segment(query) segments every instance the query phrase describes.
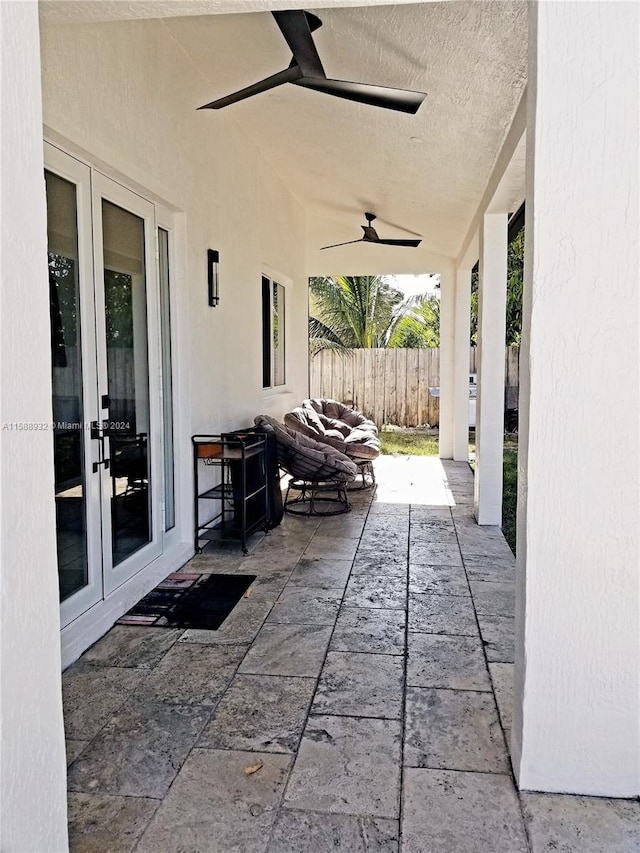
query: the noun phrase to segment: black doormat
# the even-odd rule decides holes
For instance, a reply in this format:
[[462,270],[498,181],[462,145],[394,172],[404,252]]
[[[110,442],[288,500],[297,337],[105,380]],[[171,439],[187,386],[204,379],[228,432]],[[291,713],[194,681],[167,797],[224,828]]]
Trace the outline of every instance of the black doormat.
[[170,575],[118,620],[117,624],[174,628],[193,628],[217,630],[257,577],[253,575],[229,574],[184,574],[176,573]]

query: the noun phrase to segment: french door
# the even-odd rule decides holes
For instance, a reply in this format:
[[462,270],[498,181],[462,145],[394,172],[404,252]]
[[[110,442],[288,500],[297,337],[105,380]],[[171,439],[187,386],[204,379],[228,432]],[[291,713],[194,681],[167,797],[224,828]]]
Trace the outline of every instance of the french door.
[[160,331],[154,207],[148,201],[48,144],[46,157],[53,396],[53,426],[57,539],[62,624],[66,625],[154,560],[162,552],[163,428],[160,394]]

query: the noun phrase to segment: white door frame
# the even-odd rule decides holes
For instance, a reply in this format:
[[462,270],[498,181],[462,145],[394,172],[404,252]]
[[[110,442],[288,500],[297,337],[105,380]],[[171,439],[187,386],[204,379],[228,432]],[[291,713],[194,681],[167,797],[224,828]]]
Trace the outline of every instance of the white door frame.
[[[73,183],[76,188],[82,365],[83,420],[88,584],[61,603],[61,626],[66,626],[103,600],[160,556],[178,535],[178,528],[165,534],[163,512],[164,495],[163,428],[161,401],[161,360],[159,286],[156,211],[151,202],[50,143],[45,142],[45,165],[48,170]],[[100,461],[100,442],[90,439],[90,423],[108,419],[108,409],[100,409],[100,397],[107,392],[106,334],[102,232],[102,198],[140,217],[144,222],[144,247],[148,369],[149,429],[147,448],[150,479],[150,542],[113,568],[111,528],[111,474],[102,464],[94,474],[93,465]],[[173,225],[170,212],[161,207],[162,227],[171,232]],[[105,455],[109,456],[108,439],[105,443]]]
[[[102,226],[102,201],[105,200],[140,217],[144,223],[144,248],[148,370],[149,430],[147,449],[150,480],[150,541],[116,566],[113,565],[111,529],[111,474],[101,466],[101,480],[103,519],[103,539],[104,591],[106,597],[162,553],[162,522],[161,501],[163,474],[161,463],[162,432],[160,396],[160,371],[158,347],[151,344],[159,339],[159,314],[156,265],[156,231],[154,207],[152,203],[98,172],[94,172],[92,189],[94,241],[95,301],[99,396],[108,394],[107,378],[106,331]],[[101,418],[108,418],[108,409],[102,409]],[[108,439],[105,440],[105,454],[108,453]]]
[[45,142],[45,166],[47,170],[71,182],[76,188],[76,219],[78,242],[78,282],[80,306],[80,339],[82,359],[82,424],[84,440],[84,484],[88,583],[61,603],[61,624],[66,625],[99,601],[103,596],[102,559],[102,536],[100,506],[100,477],[93,473],[93,463],[99,460],[98,443],[90,439],[89,423],[98,419],[96,388],[97,382],[95,340],[95,319],[93,295],[93,262],[91,220],[91,188],[89,167]]

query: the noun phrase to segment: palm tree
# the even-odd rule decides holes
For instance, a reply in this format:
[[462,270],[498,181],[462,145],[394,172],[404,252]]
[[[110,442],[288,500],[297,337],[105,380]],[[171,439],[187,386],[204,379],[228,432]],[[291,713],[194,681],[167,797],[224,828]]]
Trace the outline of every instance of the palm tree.
[[437,346],[439,342],[439,301],[423,296],[403,300],[402,294],[381,276],[338,276],[310,278],[311,304],[309,330],[311,354],[326,348],[341,351],[359,348]]
[[383,341],[392,320],[395,308],[402,300],[402,294],[379,276],[339,276],[310,278],[311,301],[310,338],[312,353],[324,348],[340,350],[384,346]]
[[388,331],[386,345],[390,348],[419,348],[438,347],[440,343],[440,299],[433,295],[422,294],[411,298],[405,299],[398,308]]

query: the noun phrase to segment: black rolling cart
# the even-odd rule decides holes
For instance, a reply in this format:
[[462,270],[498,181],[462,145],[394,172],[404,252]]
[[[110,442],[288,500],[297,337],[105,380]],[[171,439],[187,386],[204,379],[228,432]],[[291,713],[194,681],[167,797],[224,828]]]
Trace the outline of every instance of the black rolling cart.
[[[246,541],[251,534],[261,528],[267,531],[268,527],[266,440],[263,435],[248,431],[243,433],[192,436],[194,488],[194,548],[197,554],[201,552],[200,540],[225,541],[233,540],[241,542],[243,552],[247,553]],[[204,469],[218,468],[215,485],[202,485]],[[204,521],[199,520],[203,501],[209,508]]]

